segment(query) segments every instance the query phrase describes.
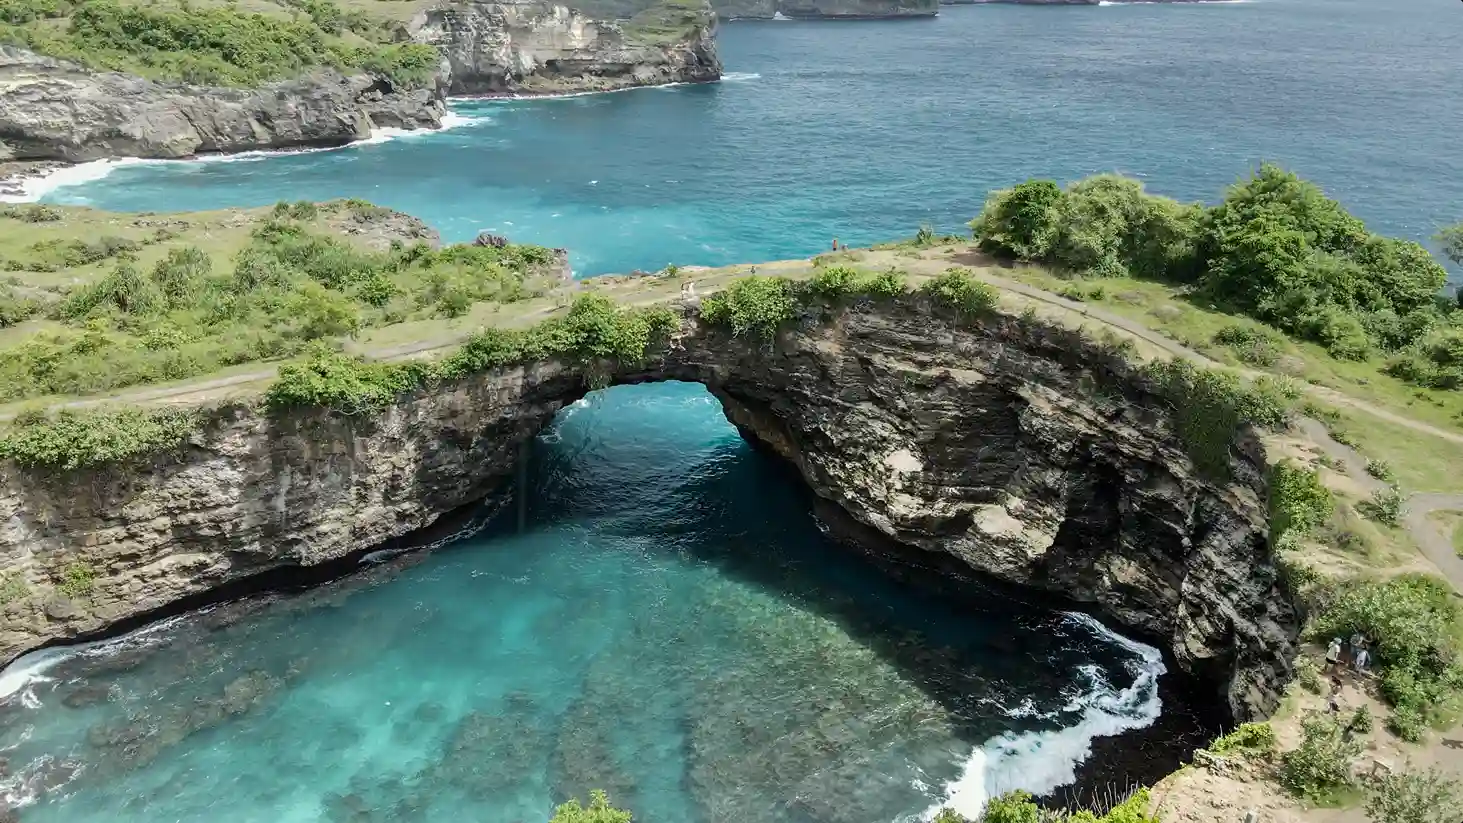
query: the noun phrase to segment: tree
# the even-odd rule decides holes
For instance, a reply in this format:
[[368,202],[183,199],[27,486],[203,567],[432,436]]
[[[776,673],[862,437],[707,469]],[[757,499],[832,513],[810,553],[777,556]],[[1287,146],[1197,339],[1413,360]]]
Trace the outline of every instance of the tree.
[[1406,773],[1383,776],[1372,788],[1366,801],[1366,812],[1373,823],[1463,823],[1463,792],[1456,781],[1446,779],[1435,769],[1424,774]]

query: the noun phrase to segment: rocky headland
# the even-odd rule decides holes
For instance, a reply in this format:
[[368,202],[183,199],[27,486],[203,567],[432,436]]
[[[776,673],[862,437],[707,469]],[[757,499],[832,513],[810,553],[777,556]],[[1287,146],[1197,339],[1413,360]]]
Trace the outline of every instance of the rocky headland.
[[[439,128],[448,95],[566,93],[719,79],[721,70],[714,43],[716,17],[704,0],[675,0],[604,9],[602,18],[550,1],[490,2],[448,0],[434,3],[401,3],[409,21],[369,21],[373,35],[383,39],[379,59],[359,59],[357,68],[337,68],[329,55],[359,56],[359,51],[326,51],[291,76],[254,83],[198,83],[97,68],[41,53],[54,42],[38,35],[32,47],[0,45],[0,161],[86,161],[117,157],[182,158],[200,154],[334,146],[365,138],[376,128]],[[423,52],[407,52],[428,46],[441,54],[437,66],[421,65]],[[405,54],[410,73],[384,67],[388,58],[402,61]],[[187,54],[179,60],[214,60],[212,54]],[[70,44],[62,52],[85,55],[85,50]]]
[[819,499],[819,515],[835,534],[890,561],[939,569],[957,587],[962,576],[989,577],[1071,601],[1163,646],[1182,669],[1204,682],[1235,717],[1252,718],[1272,712],[1289,675],[1300,621],[1277,577],[1267,543],[1267,456],[1260,438],[1241,430],[1228,449],[1229,478],[1218,480],[1197,469],[1178,434],[1174,410],[1139,368],[1076,330],[1000,311],[970,323],[914,295],[803,316],[772,341],[732,333],[682,306],[672,342],[638,365],[553,359],[486,371],[404,395],[376,415],[342,414],[318,408],[271,413],[249,404],[219,407],[180,452],[70,473],[6,466],[0,472],[0,575],[26,593],[8,600],[0,613],[0,655],[107,632],[229,591],[263,574],[310,579],[313,569],[345,562],[427,526],[464,506],[508,492],[522,446],[591,386],[665,380],[705,383],[744,435],[792,464]]
[[435,3],[418,13],[409,24],[412,39],[437,47],[443,55],[442,80],[448,95],[548,94],[607,90],[674,83],[715,81],[722,75],[714,40],[716,16],[704,1],[651,4],[624,21],[597,18],[577,8],[535,0],[528,2],[467,2]]

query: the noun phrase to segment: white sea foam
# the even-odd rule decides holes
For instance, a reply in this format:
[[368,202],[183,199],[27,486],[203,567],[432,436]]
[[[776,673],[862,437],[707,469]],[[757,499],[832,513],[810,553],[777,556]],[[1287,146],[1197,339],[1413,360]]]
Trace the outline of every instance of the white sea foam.
[[[949,807],[970,819],[978,819],[989,798],[1014,789],[1023,789],[1039,795],[1075,781],[1077,767],[1091,754],[1093,739],[1148,727],[1158,718],[1162,705],[1158,692],[1158,678],[1167,671],[1159,650],[1118,635],[1087,615],[1071,613],[1065,616],[1108,641],[1134,653],[1138,658],[1127,665],[1134,678],[1130,686],[1121,690],[1106,682],[1097,666],[1084,666],[1079,671],[1091,682],[1091,688],[1069,700],[1066,711],[1081,711],[1080,721],[1061,730],[1000,735],[985,742],[963,763],[960,775],[945,786],[945,799],[927,810],[923,817],[930,820],[941,807]],[[1026,702],[1010,711],[1020,717],[1034,714],[1033,708]]]
[[760,73],[750,72],[731,72],[723,75],[720,81],[724,83],[733,82],[746,82],[762,78]]
[[486,117],[480,116],[472,117],[450,112],[442,118],[442,125],[436,129],[411,129],[389,128],[374,129],[369,137],[339,146],[274,150],[257,150],[226,154],[213,154],[181,159],[120,158],[99,160],[62,167],[19,181],[19,192],[0,194],[0,202],[33,202],[58,189],[94,182],[105,178],[118,168],[125,166],[142,165],[228,163],[257,161],[279,156],[337,151],[341,149],[382,143],[403,138],[419,138],[485,121]]
[[[33,689],[36,685],[55,681],[47,674],[58,665],[79,656],[94,657],[111,655],[124,650],[146,646],[161,641],[168,630],[189,615],[183,615],[162,620],[118,637],[63,647],[42,649],[22,656],[0,671],[0,703],[17,697],[26,708],[38,708],[41,702]],[[202,613],[207,609],[190,613],[194,615]]]

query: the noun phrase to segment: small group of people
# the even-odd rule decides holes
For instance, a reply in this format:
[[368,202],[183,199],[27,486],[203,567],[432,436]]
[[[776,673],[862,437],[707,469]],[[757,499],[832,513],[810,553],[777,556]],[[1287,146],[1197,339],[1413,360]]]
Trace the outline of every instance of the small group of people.
[[1358,672],[1366,671],[1371,661],[1371,653],[1369,649],[1369,641],[1361,632],[1352,635],[1348,643],[1344,644],[1341,637],[1334,637],[1328,646],[1326,656],[1328,670],[1337,671],[1349,661],[1351,666]]

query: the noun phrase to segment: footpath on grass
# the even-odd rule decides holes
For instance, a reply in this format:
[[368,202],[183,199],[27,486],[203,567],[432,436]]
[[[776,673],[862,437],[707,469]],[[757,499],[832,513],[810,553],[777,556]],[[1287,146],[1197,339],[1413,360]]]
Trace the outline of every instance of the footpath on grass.
[[[1208,367],[1229,367],[1131,318],[1003,276],[999,267],[972,246],[948,246],[919,250],[858,250],[852,263],[861,268],[879,269],[894,265],[908,273],[915,282],[938,275],[952,264],[961,264],[989,285],[1091,322],[1116,329],[1141,340],[1163,353]],[[711,269],[687,267],[677,279],[645,277],[606,277],[575,283],[574,289],[591,288],[627,306],[643,306],[677,299],[683,283],[691,283],[697,295],[713,294],[738,277],[754,273],[795,277],[810,276],[815,269],[812,260],[788,260]],[[170,385],[140,387],[103,396],[70,400],[54,405],[61,408],[83,408],[101,405],[176,405],[209,403],[262,390],[276,375],[279,367],[272,365],[212,378],[192,380]],[[1449,541],[1428,519],[1430,512],[1463,509],[1463,493],[1411,495],[1404,524],[1429,560],[1459,591],[1463,593],[1463,560],[1456,555]],[[1301,384],[1302,392],[1316,401],[1365,413],[1422,435],[1463,445],[1463,433],[1443,429],[1324,386]],[[423,339],[386,345],[366,343],[349,346],[352,352],[377,360],[397,360],[434,355],[459,345],[473,330],[464,326]],[[1343,462],[1352,476],[1373,492],[1387,485],[1365,473],[1366,460],[1352,448],[1334,441],[1320,422],[1302,418],[1301,431],[1334,458]],[[550,300],[511,315],[514,326],[533,322],[557,312],[560,304]],[[1252,379],[1265,373],[1248,369],[1236,369]],[[0,413],[0,421],[14,416]]]

